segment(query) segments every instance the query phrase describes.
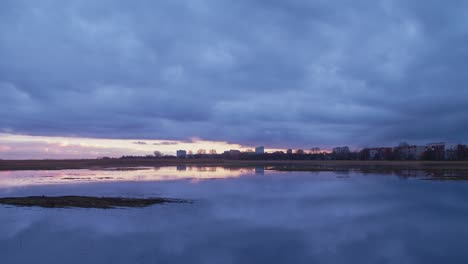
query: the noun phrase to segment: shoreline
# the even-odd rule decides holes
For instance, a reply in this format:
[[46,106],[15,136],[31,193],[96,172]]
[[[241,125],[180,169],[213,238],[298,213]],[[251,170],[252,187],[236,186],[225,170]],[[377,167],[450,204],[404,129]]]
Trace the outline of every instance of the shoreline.
[[333,170],[351,170],[355,169],[360,170],[437,170],[468,171],[468,161],[372,161],[350,160],[329,160],[325,161],[321,160],[238,160],[216,159],[136,159],[86,159],[64,160],[0,160],[0,171],[35,170],[54,170],[77,169],[99,169],[116,168],[149,167],[187,166],[239,168],[252,167],[269,167],[275,170],[322,171]]

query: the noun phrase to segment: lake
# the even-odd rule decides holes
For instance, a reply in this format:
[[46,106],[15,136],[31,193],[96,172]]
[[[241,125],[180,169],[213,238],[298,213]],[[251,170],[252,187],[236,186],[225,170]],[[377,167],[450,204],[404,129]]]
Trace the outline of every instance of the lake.
[[181,198],[193,200],[192,204],[162,204],[144,208],[94,209],[47,209],[36,207],[19,207],[0,205],[0,255],[3,263],[114,263],[340,263],[468,263],[468,181],[430,181],[422,176],[409,177],[393,174],[363,173],[350,171],[338,172],[283,172],[252,168],[233,169],[216,167],[178,166],[174,167],[92,170],[26,171],[0,171],[0,197],[39,195],[57,196],[68,195]]

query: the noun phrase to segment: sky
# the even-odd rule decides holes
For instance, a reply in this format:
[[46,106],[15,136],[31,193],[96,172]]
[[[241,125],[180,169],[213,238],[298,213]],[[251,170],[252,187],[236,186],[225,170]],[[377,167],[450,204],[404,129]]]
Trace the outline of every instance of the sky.
[[[152,152],[148,146],[144,151],[133,141],[171,141],[180,143],[196,141],[205,142],[204,148],[254,147],[261,144],[270,149],[322,147],[349,145],[354,148],[397,144],[402,141],[419,144],[435,141],[466,142],[468,138],[468,75],[466,69],[468,58],[468,1],[404,0],[290,0],[286,1],[246,0],[183,0],[137,1],[103,0],[46,0],[40,1],[2,0],[0,7],[0,158],[51,157],[50,150],[69,150],[75,153],[63,155],[90,157],[97,155],[95,147],[113,154]],[[168,153],[186,145],[173,144]],[[64,138],[73,143],[63,147]]]

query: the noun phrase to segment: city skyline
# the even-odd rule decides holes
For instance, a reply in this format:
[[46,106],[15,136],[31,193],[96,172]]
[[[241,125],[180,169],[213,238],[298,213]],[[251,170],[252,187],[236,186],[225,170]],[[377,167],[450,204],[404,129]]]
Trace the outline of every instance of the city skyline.
[[[194,155],[200,149],[208,151],[214,150],[219,154],[232,149],[239,150],[243,152],[250,151],[255,152],[257,147],[264,147],[266,153],[271,153],[279,151],[286,153],[288,149],[297,150],[303,150],[307,153],[320,151],[318,152],[331,153],[335,148],[348,147],[350,151],[357,152],[366,148],[374,148],[395,147],[402,143],[408,143],[413,146],[426,146],[436,142],[410,142],[402,141],[389,144],[381,144],[357,146],[352,144],[347,144],[328,146],[314,146],[310,145],[302,146],[284,146],[281,148],[272,148],[267,146],[255,145],[248,146],[234,143],[226,142],[209,141],[196,138],[184,141],[170,140],[140,139],[110,139],[67,137],[49,137],[7,134],[0,133],[0,159],[57,159],[92,158],[131,156],[142,156],[153,155],[154,151],[158,151],[165,155],[175,156],[178,150],[192,151]],[[437,141],[449,144],[464,144],[464,142],[450,141]]]

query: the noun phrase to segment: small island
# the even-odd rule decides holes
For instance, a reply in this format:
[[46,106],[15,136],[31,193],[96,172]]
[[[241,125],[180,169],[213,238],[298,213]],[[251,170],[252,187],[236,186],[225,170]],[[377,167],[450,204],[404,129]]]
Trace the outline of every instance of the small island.
[[191,203],[187,200],[163,198],[135,198],[113,197],[101,197],[79,196],[29,196],[27,197],[12,197],[0,198],[0,204],[24,207],[62,208],[87,208],[110,209],[124,207],[135,207],[140,208],[150,206],[155,204],[172,203]]

